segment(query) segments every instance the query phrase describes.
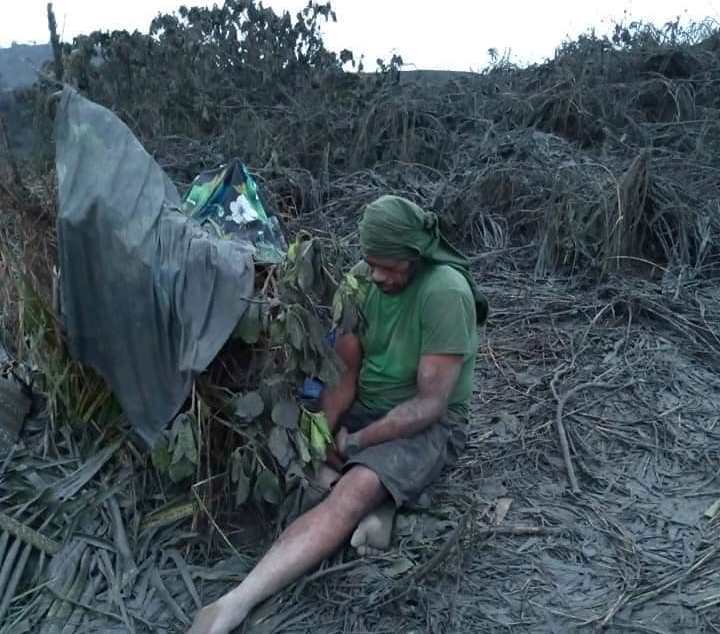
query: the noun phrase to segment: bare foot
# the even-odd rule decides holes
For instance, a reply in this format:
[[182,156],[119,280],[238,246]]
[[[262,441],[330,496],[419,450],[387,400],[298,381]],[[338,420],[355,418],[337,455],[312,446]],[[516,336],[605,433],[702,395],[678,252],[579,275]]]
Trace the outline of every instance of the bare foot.
[[393,525],[396,509],[392,501],[384,504],[367,515],[359,524],[351,538],[351,544],[357,551],[360,556],[376,555],[388,548],[390,544]]
[[196,615],[190,629],[186,634],[229,634],[231,630],[240,625],[247,615],[246,611],[222,604],[227,596],[201,609]]
[[223,634],[229,630],[224,629],[219,622],[219,618],[221,610],[220,606],[216,603],[212,603],[198,611],[192,624],[190,629],[187,634]]

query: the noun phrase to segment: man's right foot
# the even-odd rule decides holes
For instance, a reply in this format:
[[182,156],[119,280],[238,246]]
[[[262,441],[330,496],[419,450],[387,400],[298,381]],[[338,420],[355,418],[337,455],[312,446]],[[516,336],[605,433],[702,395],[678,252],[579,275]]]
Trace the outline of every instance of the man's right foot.
[[300,490],[300,498],[299,505],[296,510],[296,514],[302,514],[315,506],[327,496],[332,487],[340,478],[341,474],[325,464],[321,464],[316,469],[313,475],[308,481],[306,487]]
[[328,490],[340,479],[341,475],[340,473],[331,467],[325,464],[320,464],[316,469],[313,479],[313,483],[318,486],[327,490]]
[[351,538],[351,544],[357,551],[360,556],[369,556],[376,555],[388,549],[390,545],[394,520],[396,509],[394,503],[390,501],[385,503],[377,509],[368,514],[359,524]]

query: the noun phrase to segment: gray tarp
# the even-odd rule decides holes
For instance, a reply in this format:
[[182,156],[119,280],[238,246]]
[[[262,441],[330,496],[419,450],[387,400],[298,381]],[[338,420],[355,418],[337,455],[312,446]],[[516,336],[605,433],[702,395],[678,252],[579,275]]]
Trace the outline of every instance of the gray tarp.
[[96,369],[109,384],[138,433],[152,445],[165,425],[176,415],[190,391],[193,377],[204,370],[222,347],[245,310],[255,282],[251,246],[232,240],[217,239],[178,211],[181,199],[172,183],[131,132],[115,115],[66,87],[56,112],[56,163],[59,187],[58,243],[61,272],[61,312],[72,357]]

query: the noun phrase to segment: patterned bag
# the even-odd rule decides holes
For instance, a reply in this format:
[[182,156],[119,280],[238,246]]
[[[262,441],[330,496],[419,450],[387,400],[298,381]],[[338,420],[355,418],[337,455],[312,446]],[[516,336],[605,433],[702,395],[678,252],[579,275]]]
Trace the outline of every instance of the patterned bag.
[[249,241],[255,248],[254,260],[258,263],[277,264],[286,257],[287,245],[277,217],[267,212],[263,204],[256,184],[245,166],[237,158],[215,169],[202,172],[195,178],[183,201],[182,211],[208,228],[212,227],[222,236],[243,241]]

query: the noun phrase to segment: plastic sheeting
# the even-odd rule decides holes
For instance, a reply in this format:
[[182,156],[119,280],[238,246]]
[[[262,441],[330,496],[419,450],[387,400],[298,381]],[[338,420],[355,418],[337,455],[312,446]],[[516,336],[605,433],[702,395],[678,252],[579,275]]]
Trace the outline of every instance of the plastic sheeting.
[[135,429],[151,445],[179,410],[190,392],[194,376],[203,371],[217,354],[246,309],[255,284],[252,245],[213,236],[180,212],[181,199],[173,184],[130,131],[113,113],[65,88],[56,113],[56,163],[59,187],[58,242],[60,267],[61,313],[72,357],[98,371],[109,384]]

